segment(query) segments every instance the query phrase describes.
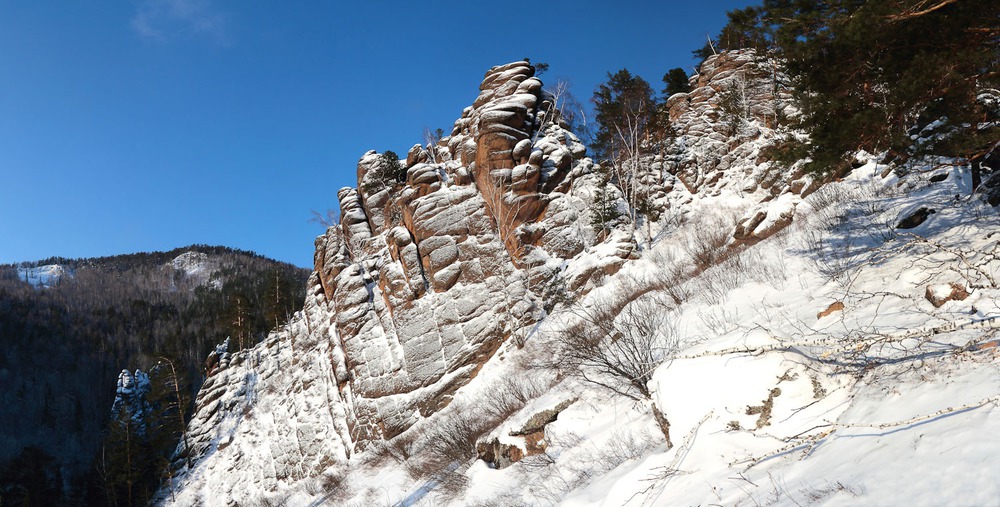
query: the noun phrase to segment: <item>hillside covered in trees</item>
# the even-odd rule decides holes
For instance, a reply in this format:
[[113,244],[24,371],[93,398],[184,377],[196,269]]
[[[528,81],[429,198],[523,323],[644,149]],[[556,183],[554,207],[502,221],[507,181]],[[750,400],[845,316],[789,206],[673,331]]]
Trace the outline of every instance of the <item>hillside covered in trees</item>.
[[[167,457],[177,444],[177,425],[161,432],[145,452],[154,470],[115,470],[99,462],[122,436],[111,419],[116,379],[122,370],[151,372],[153,386],[177,385],[182,412],[204,379],[204,359],[211,350],[228,338],[233,350],[253,345],[271,329],[283,323],[302,304],[307,271],[248,252],[222,247],[196,245],[165,252],[140,253],[88,259],[53,258],[0,267],[0,382],[4,386],[0,398],[0,489],[6,504],[45,505],[67,504],[144,503],[163,471],[155,456]],[[123,502],[124,495],[107,494],[126,481],[135,482],[134,502]],[[177,398],[173,397],[172,417],[177,417]],[[166,396],[161,391],[150,396]]]

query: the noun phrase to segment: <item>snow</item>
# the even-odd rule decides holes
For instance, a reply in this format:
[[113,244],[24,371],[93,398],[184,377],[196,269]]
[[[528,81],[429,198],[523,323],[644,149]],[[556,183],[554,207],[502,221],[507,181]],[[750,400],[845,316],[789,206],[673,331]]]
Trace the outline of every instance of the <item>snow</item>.
[[[951,166],[944,181],[928,181],[936,160],[891,171],[873,161],[810,194],[817,181],[790,170],[782,173],[757,159],[762,149],[778,137],[751,119],[757,133],[722,156],[728,142],[712,122],[697,122],[677,140],[678,157],[657,159],[665,216],[636,243],[623,225],[599,242],[583,214],[597,186],[588,161],[572,167],[580,173],[551,210],[568,221],[557,234],[580,239],[581,248],[564,257],[530,258],[557,267],[565,284],[589,292],[577,306],[558,305],[532,326],[522,348],[509,338],[480,365],[464,356],[489,329],[514,327],[490,298],[520,299],[519,283],[499,294],[484,290],[506,280],[482,268],[500,249],[460,249],[457,263],[446,240],[441,252],[420,252],[438,263],[481,275],[397,306],[389,316],[376,263],[339,265],[333,300],[314,290],[290,324],[253,349],[233,353],[228,364],[206,381],[190,429],[197,466],[177,474],[175,492],[161,491],[160,502],[175,505],[279,504],[298,505],[998,505],[1000,398],[998,211],[968,196],[968,168]],[[651,399],[629,399],[587,380],[560,356],[563,336],[592,309],[613,308],[620,316],[641,298],[676,342],[652,368]],[[534,415],[574,399],[544,430],[543,451],[497,469],[469,456],[468,432],[477,443],[499,441],[529,451],[526,438],[510,435]],[[421,196],[413,220],[432,224],[421,248],[459,228],[482,205],[454,206],[472,192],[459,184]],[[341,190],[345,233],[326,237],[331,245],[350,244],[352,253],[379,247],[356,190]],[[969,288],[970,296],[935,308],[925,297],[955,284]],[[897,230],[898,218],[923,206],[937,211],[915,230]],[[555,162],[567,150],[546,135],[532,145]],[[391,439],[362,445],[367,435],[384,435],[387,428],[403,428]],[[654,415],[654,407],[669,420],[670,447]],[[666,172],[671,163],[690,163],[683,180]],[[469,378],[468,383],[439,400],[440,387]],[[353,321],[362,331],[348,337],[335,331]],[[733,238],[740,224],[749,228],[744,242]],[[448,330],[432,324],[440,318],[457,324]],[[703,173],[698,161],[720,162]],[[876,155],[858,154],[859,161],[879,159]],[[819,317],[834,302],[840,309]]]
[[220,268],[220,260],[201,252],[189,251],[179,255],[171,261],[169,265],[175,270],[181,273],[187,278],[195,283],[195,285],[204,285],[208,283],[212,289],[220,289],[222,285],[222,280],[213,276]]
[[[1000,471],[999,440],[987,437],[1000,429],[1000,416],[995,409],[1000,387],[997,347],[962,349],[968,342],[984,343],[983,330],[968,328],[949,331],[948,322],[965,323],[1000,317],[995,288],[935,310],[923,297],[928,278],[952,279],[947,255],[928,255],[928,264],[916,266],[902,248],[909,239],[878,226],[854,241],[867,247],[852,249],[851,286],[843,286],[836,276],[819,273],[812,243],[823,232],[837,249],[840,240],[864,230],[863,223],[877,222],[919,202],[942,208],[925,230],[933,241],[974,252],[991,248],[988,231],[1000,230],[994,214],[986,223],[976,217],[997,212],[974,202],[953,203],[956,186],[966,185],[960,180],[928,187],[914,178],[880,180],[881,167],[870,164],[840,183],[843,202],[827,206],[809,197],[794,225],[742,255],[781,268],[780,279],[764,283],[748,274],[721,298],[695,293],[670,315],[686,339],[676,357],[658,368],[651,384],[653,399],[670,420],[674,448],[667,450],[645,404],[619,398],[569,379],[534,401],[487,436],[501,438],[538,410],[573,395],[581,397],[546,428],[548,465],[530,458],[498,471],[476,461],[464,473],[470,483],[458,498],[424,492],[427,504],[690,505],[995,505],[1000,486],[992,479]],[[656,278],[651,259],[683,259],[672,243],[662,240],[644,259],[630,264],[606,286],[591,293],[593,300],[613,294],[617,285]],[[865,334],[901,337],[856,355],[842,343]],[[516,375],[516,368],[491,362],[481,375]],[[555,317],[542,323],[536,347],[557,328]],[[816,315],[834,301],[844,301],[845,309],[819,320]],[[763,406],[775,388],[769,421],[747,408]],[[454,402],[475,394],[476,385],[470,385]],[[862,361],[853,368],[831,359]],[[824,209],[840,218],[824,220]]]
[[[663,285],[671,266],[690,262],[685,240],[709,225],[724,226],[712,213],[730,217],[755,209],[754,199],[732,193],[695,197],[681,225],[657,232],[654,244],[591,292],[584,305],[602,305],[618,295],[652,287],[645,297],[662,298],[667,290],[684,296],[682,303],[662,307],[680,339],[676,352],[653,373],[651,401],[628,400],[572,375],[555,377],[536,366],[554,358],[554,339],[577,316],[559,308],[535,328],[522,350],[507,343],[439,413],[418,420],[399,438],[414,438],[408,460],[397,461],[377,445],[352,456],[344,447],[349,441],[338,415],[305,419],[316,408],[346,409],[327,401],[338,396],[330,361],[343,362],[343,350],[329,339],[324,308],[315,305],[292,321],[294,343],[276,336],[258,348],[281,360],[255,371],[244,351],[235,355],[226,375],[232,386],[218,404],[249,407],[227,411],[224,423],[206,423],[216,458],[179,478],[176,504],[222,505],[225,498],[296,505],[707,505],[994,505],[1000,496],[1000,440],[989,437],[1000,431],[1000,414],[995,409],[1000,391],[1000,347],[994,346],[1000,315],[996,288],[975,289],[967,299],[934,308],[923,295],[954,282],[982,287],[986,278],[968,270],[955,270],[957,251],[995,280],[1000,264],[983,253],[995,248],[1000,226],[994,210],[975,200],[954,201],[955,190],[966,187],[968,174],[956,168],[945,181],[929,185],[916,170],[908,176],[881,178],[884,167],[871,163],[808,197],[780,197],[766,204],[767,214],[793,212],[793,224],[714,267]],[[426,458],[451,422],[483,414],[483,404],[506,381],[537,391],[514,412],[479,437],[525,447],[524,438],[509,436],[535,414],[575,398],[544,430],[545,451],[498,470],[481,461],[453,462],[442,474],[422,475],[410,467]],[[918,204],[939,209],[920,229],[920,238],[894,230],[892,220]],[[567,271],[586,270],[615,254],[614,238],[566,262]],[[673,448],[668,447],[650,412],[653,403],[668,417]],[[323,436],[329,449],[340,449],[323,463],[321,446],[294,441],[304,435]],[[303,346],[321,350],[322,363],[308,367]],[[259,464],[235,476],[228,472],[245,459]],[[285,457],[310,455],[307,471]],[[819,319],[817,314],[838,301],[844,308]],[[478,307],[466,301],[454,310],[474,314]],[[421,388],[398,398],[425,396],[430,390]],[[339,486],[327,490],[322,482],[337,477]],[[457,474],[465,483],[456,489],[448,485]],[[306,321],[324,325],[307,333]],[[283,400],[266,394],[278,387]],[[306,371],[312,380],[293,382]],[[295,356],[282,343],[299,348]]]
[[19,279],[37,288],[42,288],[51,286],[57,283],[64,276],[72,277],[74,272],[70,269],[58,264],[53,264],[34,267],[19,267],[17,270]]

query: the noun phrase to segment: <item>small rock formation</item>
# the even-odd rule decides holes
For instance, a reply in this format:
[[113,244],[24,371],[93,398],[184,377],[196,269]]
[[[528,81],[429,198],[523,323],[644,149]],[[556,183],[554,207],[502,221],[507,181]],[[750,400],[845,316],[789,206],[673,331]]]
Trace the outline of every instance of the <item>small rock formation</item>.
[[[989,175],[985,181],[981,185],[978,190],[984,200],[991,206],[996,207],[1000,204],[1000,170],[998,170]],[[1000,158],[999,154],[996,158]]]
[[223,343],[219,345],[210,353],[205,362],[205,373],[206,377],[212,377],[218,370],[223,370],[228,367],[231,356],[229,352],[229,337]]
[[112,418],[122,424],[126,424],[140,436],[145,434],[147,419],[151,411],[151,407],[148,401],[148,396],[151,389],[151,384],[148,374],[138,369],[133,373],[123,369],[118,378],[117,382],[115,399],[112,406]]
[[547,447],[544,430],[547,425],[557,420],[559,414],[577,400],[573,398],[561,402],[553,408],[544,410],[532,416],[518,430],[512,430],[507,434],[514,439],[503,438],[504,442],[498,437],[481,441],[476,444],[477,457],[495,468],[505,468],[521,460],[525,457],[543,453]]
[[935,308],[939,308],[949,301],[962,301],[968,298],[969,294],[965,286],[958,283],[953,282],[948,284],[936,284],[928,285],[925,292],[925,297]]
[[924,207],[920,207],[920,208],[900,220],[896,227],[898,229],[912,229],[917,227],[922,224],[928,219],[930,215],[936,213],[935,209],[931,209]]
[[821,319],[834,313],[835,312],[842,311],[845,307],[842,301],[837,301],[830,304],[826,309],[822,311],[817,314],[817,319]]

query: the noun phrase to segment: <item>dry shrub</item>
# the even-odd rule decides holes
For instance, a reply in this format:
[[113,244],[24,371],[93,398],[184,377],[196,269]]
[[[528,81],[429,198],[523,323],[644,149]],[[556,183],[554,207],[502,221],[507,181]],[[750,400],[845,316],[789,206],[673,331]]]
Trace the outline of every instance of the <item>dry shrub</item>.
[[464,473],[476,455],[476,442],[522,408],[530,401],[543,393],[549,386],[544,376],[535,375],[531,377],[505,377],[484,388],[478,402],[433,416],[434,424],[419,425],[388,441],[375,444],[372,448],[373,460],[377,463],[388,458],[399,462],[414,480],[433,481],[435,494],[446,498],[458,496],[468,484]]
[[723,260],[729,255],[729,245],[732,239],[732,233],[738,217],[736,211],[731,209],[719,209],[702,213],[685,228],[687,233],[682,243],[684,250],[691,259],[698,270],[702,270]]
[[574,313],[578,319],[575,324],[569,327],[556,337],[563,366],[586,381],[604,387],[613,392],[636,400],[649,399],[650,395],[647,385],[656,367],[677,349],[676,331],[667,317],[669,309],[654,298],[644,298],[629,303],[620,313],[615,311],[617,306],[599,303],[589,308],[575,308]]
[[783,259],[779,251],[775,256],[770,254],[765,255],[761,245],[745,249],[731,251],[731,255],[720,263],[705,270],[694,282],[694,291],[705,296],[706,300],[711,303],[717,303],[723,301],[729,292],[749,282],[765,283],[779,289],[787,277],[787,270]]

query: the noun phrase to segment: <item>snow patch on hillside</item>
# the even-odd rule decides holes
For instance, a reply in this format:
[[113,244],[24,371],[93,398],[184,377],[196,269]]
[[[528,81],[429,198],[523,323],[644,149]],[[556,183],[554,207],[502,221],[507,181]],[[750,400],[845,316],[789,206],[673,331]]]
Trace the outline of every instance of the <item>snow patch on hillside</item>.
[[188,279],[195,283],[195,285],[204,285],[207,283],[212,289],[220,289],[222,286],[222,280],[212,277],[220,268],[220,264],[218,260],[202,252],[189,251],[179,255],[171,261],[169,265],[175,270],[181,273]]
[[25,267],[21,267],[17,268],[18,276],[21,280],[38,288],[47,287],[51,286],[59,282],[62,277],[72,277],[74,272],[70,269],[58,264],[53,264],[29,268]]

